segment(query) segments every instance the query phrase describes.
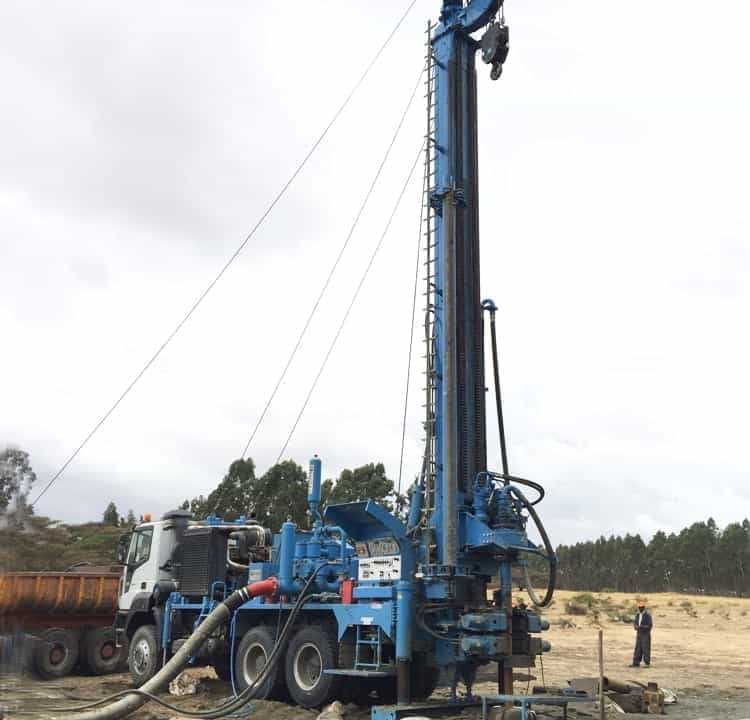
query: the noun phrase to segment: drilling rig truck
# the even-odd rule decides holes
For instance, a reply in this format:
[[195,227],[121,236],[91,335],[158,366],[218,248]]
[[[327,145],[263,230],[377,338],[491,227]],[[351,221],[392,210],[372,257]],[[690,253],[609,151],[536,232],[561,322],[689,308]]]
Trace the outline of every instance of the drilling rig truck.
[[[414,706],[430,696],[441,673],[450,686],[452,703],[471,702],[477,669],[494,663],[500,695],[513,694],[513,670],[532,667],[549,646],[539,635],[547,626],[535,610],[512,603],[514,572],[523,572],[531,555],[541,556],[549,565],[549,583],[543,598],[536,598],[528,582],[526,587],[537,605],[548,605],[554,589],[556,558],[536,509],[545,492],[539,484],[509,474],[505,452],[495,337],[495,303],[480,296],[476,55],[491,68],[491,79],[499,78],[508,52],[508,30],[502,11],[503,0],[442,0],[440,22],[430,29],[428,48],[428,118],[426,162],[426,384],[425,447],[421,471],[409,494],[408,516],[403,519],[373,500],[321,507],[321,460],[315,456],[308,467],[310,526],[303,529],[288,521],[279,529],[266,529],[244,518],[229,523],[213,517],[199,523],[180,511],[134,529],[124,575],[116,631],[130,641],[129,664],[135,683],[150,693],[164,686],[187,662],[206,662],[232,682],[237,697],[222,710],[235,710],[252,697],[286,698],[309,709],[346,696],[373,705],[373,720],[392,720],[405,714],[421,714]],[[498,472],[489,467],[486,423],[485,318],[490,320],[502,463]],[[84,714],[84,718],[120,717],[146,700],[135,695],[116,701],[110,714]],[[538,529],[543,544],[531,542],[527,530],[530,522]]]

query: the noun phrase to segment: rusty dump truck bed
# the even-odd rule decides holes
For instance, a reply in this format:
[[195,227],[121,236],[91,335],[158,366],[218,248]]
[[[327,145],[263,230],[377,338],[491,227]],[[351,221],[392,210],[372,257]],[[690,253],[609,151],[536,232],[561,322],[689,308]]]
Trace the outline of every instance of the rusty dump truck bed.
[[84,625],[106,618],[111,622],[117,610],[120,573],[112,568],[81,568],[71,572],[24,572],[0,574],[0,628],[44,626],[55,625],[55,619],[64,616],[66,626]]

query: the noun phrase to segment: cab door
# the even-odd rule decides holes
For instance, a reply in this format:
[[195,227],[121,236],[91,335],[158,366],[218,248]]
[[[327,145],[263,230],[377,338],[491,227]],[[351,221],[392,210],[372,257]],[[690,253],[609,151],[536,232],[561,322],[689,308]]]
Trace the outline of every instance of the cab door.
[[158,543],[159,535],[158,528],[153,525],[138,526],[133,532],[123,574],[119,606],[119,610],[129,610],[135,596],[141,593],[151,593],[159,575],[158,568]]

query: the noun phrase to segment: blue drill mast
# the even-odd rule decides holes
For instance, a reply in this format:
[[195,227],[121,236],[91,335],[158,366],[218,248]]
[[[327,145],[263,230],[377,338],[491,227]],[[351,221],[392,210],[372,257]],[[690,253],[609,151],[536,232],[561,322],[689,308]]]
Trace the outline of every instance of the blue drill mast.
[[[497,80],[508,51],[508,30],[501,16],[502,0],[443,0],[439,24],[431,30],[429,53],[428,173],[430,178],[428,235],[427,384],[426,448],[422,472],[412,491],[407,525],[374,501],[326,507],[325,523],[318,513],[320,498],[320,462],[314,458],[310,468],[310,508],[314,523],[309,534],[285,523],[278,543],[279,577],[282,594],[293,599],[322,559],[329,563],[317,582],[320,590],[340,594],[342,601],[307,606],[316,612],[333,612],[338,643],[349,650],[339,653],[338,667],[322,669],[329,677],[355,677],[385,705],[395,700],[400,708],[429,695],[440,669],[447,669],[454,699],[461,681],[469,697],[478,667],[496,661],[500,693],[512,693],[513,668],[531,666],[548,645],[535,636],[545,625],[532,610],[512,607],[513,568],[523,568],[530,553],[540,553],[551,563],[551,583],[542,605],[550,602],[556,561],[540,520],[519,485],[527,485],[544,495],[539,485],[508,475],[506,462],[501,473],[490,472],[487,463],[483,313],[488,309],[494,326],[494,303],[481,301],[478,220],[477,89],[475,61],[478,50]],[[525,526],[530,516],[539,527],[546,545],[544,553],[528,540]],[[499,587],[491,600],[486,595],[490,584]],[[377,709],[373,717],[396,717]],[[479,42],[471,34],[485,30]]]

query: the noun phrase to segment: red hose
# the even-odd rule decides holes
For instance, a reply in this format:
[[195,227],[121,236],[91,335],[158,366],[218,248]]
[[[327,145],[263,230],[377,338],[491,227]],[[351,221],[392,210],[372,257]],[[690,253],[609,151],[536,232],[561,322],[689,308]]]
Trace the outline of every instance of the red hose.
[[248,584],[245,589],[249,596],[250,597],[264,596],[265,597],[272,598],[278,594],[279,586],[278,580],[274,577],[270,577],[270,578]]

